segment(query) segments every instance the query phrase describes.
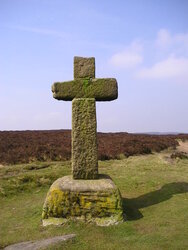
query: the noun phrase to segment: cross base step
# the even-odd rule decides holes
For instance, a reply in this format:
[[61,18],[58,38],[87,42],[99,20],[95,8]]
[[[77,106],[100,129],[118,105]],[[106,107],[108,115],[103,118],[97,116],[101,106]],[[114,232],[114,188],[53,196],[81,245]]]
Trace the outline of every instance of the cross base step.
[[122,201],[121,196],[119,190],[114,183],[110,177],[106,175],[99,175],[99,179],[95,180],[75,180],[70,176],[65,176],[55,181],[50,188],[48,193],[44,204],[43,209],[42,217],[44,226],[52,224],[56,225],[63,224],[70,220],[77,220],[81,221],[94,223],[100,226],[107,226],[117,224],[123,221],[123,214]]

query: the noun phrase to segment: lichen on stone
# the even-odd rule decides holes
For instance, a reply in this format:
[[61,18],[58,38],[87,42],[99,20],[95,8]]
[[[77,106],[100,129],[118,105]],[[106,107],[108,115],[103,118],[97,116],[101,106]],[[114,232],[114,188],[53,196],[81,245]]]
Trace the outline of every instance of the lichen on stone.
[[69,220],[79,220],[96,223],[98,225],[107,225],[116,224],[123,221],[123,212],[121,198],[118,188],[115,185],[110,178],[102,177],[98,180],[94,180],[88,181],[92,184],[92,188],[87,181],[81,180],[73,180],[72,177],[67,177],[67,176],[57,180],[51,187],[46,199],[43,209],[43,219],[47,222],[47,218],[63,218]]
[[112,78],[104,78],[99,79],[95,78],[84,78],[82,79],[76,79],[71,81],[63,82],[57,82],[52,85],[52,89],[53,95],[54,98],[60,100],[71,101],[75,98],[95,98],[96,101],[110,101],[118,98],[118,90],[117,83],[116,79]]
[[96,119],[96,115],[95,98],[80,98],[78,99],[74,99],[72,103],[72,170],[74,179],[96,179],[98,176],[98,169],[97,146],[97,142]]

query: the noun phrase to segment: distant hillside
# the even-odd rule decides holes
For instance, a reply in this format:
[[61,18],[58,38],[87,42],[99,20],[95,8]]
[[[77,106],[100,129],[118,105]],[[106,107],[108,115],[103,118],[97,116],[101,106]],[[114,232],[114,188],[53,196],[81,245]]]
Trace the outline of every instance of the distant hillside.
[[[34,161],[50,161],[67,160],[71,158],[71,130],[53,130],[49,131],[0,131],[0,164],[7,164],[26,163]],[[175,148],[178,144],[177,139],[188,140],[188,134],[170,135],[160,135],[138,134],[131,134],[121,132],[123,133],[98,133],[98,157],[102,160],[121,158],[123,155],[128,156],[140,154],[148,154],[154,151],[158,152],[169,147]]]
[[[178,135],[183,133],[175,132],[148,132],[144,133],[145,134],[154,135]],[[143,134],[143,133],[136,133],[139,134]]]

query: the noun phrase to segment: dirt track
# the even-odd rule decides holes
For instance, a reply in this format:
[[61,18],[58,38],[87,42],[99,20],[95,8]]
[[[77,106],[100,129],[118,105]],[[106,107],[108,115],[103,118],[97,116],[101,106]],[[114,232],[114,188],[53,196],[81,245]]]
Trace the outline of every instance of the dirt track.
[[179,141],[179,146],[177,148],[178,151],[184,152],[188,154],[188,141],[182,142],[184,141]]

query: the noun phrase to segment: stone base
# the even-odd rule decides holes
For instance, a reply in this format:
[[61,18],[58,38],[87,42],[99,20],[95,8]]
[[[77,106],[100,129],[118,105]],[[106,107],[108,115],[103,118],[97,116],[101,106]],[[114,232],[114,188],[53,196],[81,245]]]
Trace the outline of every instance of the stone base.
[[99,175],[99,179],[95,180],[75,180],[70,176],[65,176],[55,181],[50,188],[48,193],[44,204],[43,209],[42,217],[44,226],[52,224],[57,225],[62,224],[70,220],[77,220],[87,222],[92,222],[100,226],[107,226],[117,224],[123,221],[123,216],[122,201],[120,193],[118,189],[110,177],[106,175]]

